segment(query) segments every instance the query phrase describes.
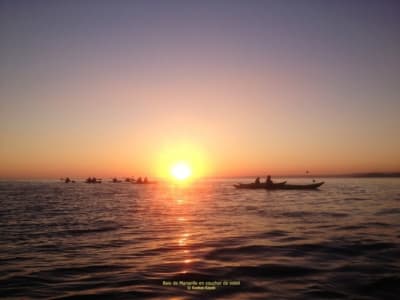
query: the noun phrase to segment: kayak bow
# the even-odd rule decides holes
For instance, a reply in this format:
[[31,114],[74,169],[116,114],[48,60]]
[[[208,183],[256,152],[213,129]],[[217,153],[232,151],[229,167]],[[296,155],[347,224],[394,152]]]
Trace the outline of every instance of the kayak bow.
[[[238,189],[266,189],[268,185],[265,183],[258,183],[260,184],[254,183],[239,183],[234,185],[234,187]],[[286,181],[278,183],[273,184],[273,185],[278,187],[286,184]]]
[[305,190],[316,189],[320,187],[320,186],[324,184],[324,182],[318,182],[320,183],[307,184],[303,185],[291,184],[286,184],[281,186],[271,185],[267,186],[266,189],[271,190]]

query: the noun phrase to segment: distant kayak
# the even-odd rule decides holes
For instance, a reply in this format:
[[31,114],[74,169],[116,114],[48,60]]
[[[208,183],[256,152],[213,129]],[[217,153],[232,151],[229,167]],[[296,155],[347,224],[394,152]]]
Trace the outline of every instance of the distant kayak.
[[143,185],[153,184],[157,184],[159,182],[155,181],[141,182],[134,181],[131,181],[132,184]]
[[87,178],[85,181],[85,183],[94,184],[98,183],[102,183],[102,179],[97,179],[94,177],[92,178]]
[[318,183],[309,184],[301,185],[293,184],[275,185],[270,185],[266,186],[266,189],[271,190],[305,190],[316,189],[320,187],[320,186],[324,184],[324,182],[320,182]]
[[301,185],[297,184],[286,184],[286,181],[283,182],[270,184],[260,183],[261,184],[252,183],[246,183],[248,184],[243,183],[235,184],[234,187],[238,189],[258,189],[277,190],[303,190],[316,189],[320,187],[320,186],[324,184],[324,182],[322,182],[310,184]]
[[[240,184],[235,184],[234,187],[238,189],[267,189],[267,184],[265,183],[238,183]],[[273,185],[278,187],[286,184],[286,181],[282,182],[281,182],[273,184]]]

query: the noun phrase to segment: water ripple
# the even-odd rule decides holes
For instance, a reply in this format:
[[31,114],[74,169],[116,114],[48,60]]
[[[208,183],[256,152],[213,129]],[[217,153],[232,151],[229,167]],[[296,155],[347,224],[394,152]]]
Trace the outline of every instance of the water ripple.
[[[315,194],[302,191],[238,191],[231,186],[237,181],[223,180],[207,181],[184,187],[165,184],[143,187],[127,184],[114,184],[88,185],[81,183],[67,185],[56,182],[0,182],[0,296],[12,299],[77,299],[81,298],[152,299],[355,299],[398,299],[400,283],[400,210],[398,206],[400,183],[398,179],[378,180],[327,179],[323,189]],[[241,283],[237,286],[223,286],[211,291],[190,290],[182,286],[165,287],[162,281],[212,281],[218,282],[224,280]]]

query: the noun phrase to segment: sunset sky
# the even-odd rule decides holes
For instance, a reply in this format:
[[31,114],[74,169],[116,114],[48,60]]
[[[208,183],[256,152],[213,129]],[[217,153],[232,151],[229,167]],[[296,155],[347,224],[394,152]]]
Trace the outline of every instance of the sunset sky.
[[331,174],[374,171],[400,171],[400,1],[109,1],[18,1],[0,1],[0,178],[57,178],[63,176],[164,176],[173,162],[188,161],[197,176],[229,176],[279,174],[304,174],[306,169],[315,174]]

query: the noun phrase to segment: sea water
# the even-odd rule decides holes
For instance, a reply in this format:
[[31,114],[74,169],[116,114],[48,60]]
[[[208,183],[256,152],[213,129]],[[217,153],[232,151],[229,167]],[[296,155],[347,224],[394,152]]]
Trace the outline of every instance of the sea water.
[[239,179],[210,180],[187,184],[162,183],[151,185],[137,185],[126,183],[85,184],[80,182],[68,184],[54,181],[38,181],[0,182],[0,296],[13,299],[30,298],[66,299],[76,297],[134,299],[398,299],[400,292],[400,179],[375,179],[329,178],[318,191],[295,191],[237,190],[233,186]]

